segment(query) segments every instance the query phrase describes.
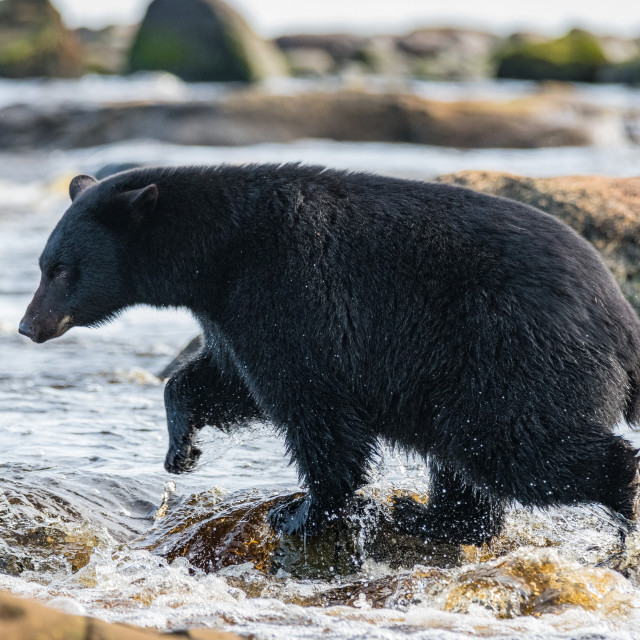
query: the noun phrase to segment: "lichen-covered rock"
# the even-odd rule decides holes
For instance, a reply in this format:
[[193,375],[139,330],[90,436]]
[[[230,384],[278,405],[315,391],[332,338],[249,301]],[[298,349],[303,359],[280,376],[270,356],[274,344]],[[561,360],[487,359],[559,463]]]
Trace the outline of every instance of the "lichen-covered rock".
[[234,81],[249,82],[269,76],[286,74],[285,64],[275,47],[257,37],[240,15],[220,0],[153,0],[148,9],[130,51],[129,64],[131,71],[150,70],[164,70],[175,74],[187,81]]
[[636,310],[640,312],[640,216],[640,178],[616,178],[601,176],[576,176],[545,178],[530,178],[496,172],[467,171],[440,176],[437,180],[512,199],[532,205],[561,219],[594,245],[616,278],[624,294]]
[[15,78],[34,76],[73,77],[81,74],[83,69],[81,47],[76,37],[63,26],[60,16],[48,0],[1,0],[0,5],[0,76]]
[[592,82],[596,81],[599,68],[607,63],[607,59],[597,38],[588,32],[576,29],[561,38],[547,42],[510,42],[497,55],[497,77],[533,80],[546,80]]

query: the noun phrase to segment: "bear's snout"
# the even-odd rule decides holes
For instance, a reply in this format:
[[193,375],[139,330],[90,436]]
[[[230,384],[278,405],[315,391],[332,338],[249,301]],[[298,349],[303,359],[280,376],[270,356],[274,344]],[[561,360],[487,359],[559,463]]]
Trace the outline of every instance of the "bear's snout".
[[62,303],[63,293],[54,287],[48,286],[44,276],[19,325],[19,333],[26,336],[36,343],[42,343],[48,340],[61,336],[73,326],[72,316],[68,313],[67,305]]
[[35,336],[35,328],[33,322],[25,317],[21,321],[18,329],[19,333],[33,340]]
[[42,318],[35,316],[30,317],[27,313],[20,323],[18,330],[20,334],[24,335],[36,343],[42,343],[54,338],[61,336],[65,333],[74,325],[70,315],[66,315],[61,318],[52,314],[49,314]]

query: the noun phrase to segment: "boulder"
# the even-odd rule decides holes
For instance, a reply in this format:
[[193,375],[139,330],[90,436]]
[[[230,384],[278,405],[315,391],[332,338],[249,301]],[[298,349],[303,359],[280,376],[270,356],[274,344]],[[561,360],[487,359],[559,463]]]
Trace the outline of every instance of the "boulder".
[[48,0],[1,0],[0,5],[0,76],[15,78],[35,76],[60,77],[73,77],[81,75],[83,68],[81,47],[75,35],[64,27],[59,14]]
[[178,637],[188,639],[229,640],[240,639],[235,634],[211,630],[197,630],[180,632],[178,636],[121,624],[112,624],[92,618],[66,613],[29,600],[16,598],[5,592],[0,592],[0,640],[157,640]]
[[534,206],[564,221],[594,245],[616,278],[623,292],[636,311],[640,312],[640,192],[640,178],[616,178],[600,176],[578,176],[543,178],[530,178],[495,172],[468,171],[440,176],[437,180],[512,199]]
[[[248,564],[264,576],[284,571],[298,578],[328,578],[357,572],[366,557],[383,562],[393,567],[410,567],[418,563],[440,568],[458,566],[465,554],[460,546],[431,542],[404,533],[397,528],[393,514],[394,500],[396,493],[387,501],[380,496],[359,494],[347,506],[344,520],[329,524],[321,536],[310,538],[277,534],[267,521],[267,513],[280,502],[303,499],[304,493],[278,493],[267,495],[256,492],[242,492],[226,495],[214,490],[189,496],[175,495],[175,487],[167,483],[162,504],[155,514],[156,525],[135,543],[137,547],[147,549],[172,561],[184,557],[193,566],[207,572],[223,571],[223,575],[233,575],[231,568],[238,567],[242,573]],[[424,501],[426,497],[407,494],[413,499]]]
[[624,143],[633,132],[624,126],[622,113],[609,108],[581,103],[568,94],[550,92],[516,100],[489,102],[473,101],[441,102],[403,93],[371,93],[362,91],[314,92],[289,95],[276,95],[252,89],[231,92],[212,102],[153,103],[135,102],[102,106],[15,105],[4,108],[0,126],[0,148],[9,149],[85,147],[136,139],[152,139],[187,145],[243,145],[270,142],[280,143],[309,138],[359,142],[402,142],[464,148],[529,148]]
[[111,25],[98,30],[94,30],[87,28],[80,28],[75,31],[75,35],[82,44],[85,54],[85,66],[87,71],[104,74],[120,74],[126,71],[127,65],[127,56],[137,29],[137,25]]
[[129,67],[132,72],[143,70],[162,70],[170,72],[188,81],[233,81],[248,82],[274,75],[286,75],[286,64],[275,47],[257,37],[240,15],[221,0],[153,0],[149,6],[136,36],[129,55]]
[[599,68],[607,63],[608,61],[596,36],[577,28],[566,35],[558,39],[547,42],[510,41],[497,55],[497,77],[527,80],[546,80],[588,82],[596,82]]
[[640,85],[640,57],[639,57],[615,64],[606,65],[600,68],[598,72],[598,82],[619,83],[635,85]]
[[451,80],[491,76],[493,72],[491,60],[493,50],[499,38],[493,34],[479,30],[448,28],[434,28],[417,30],[407,35],[396,38],[396,47],[407,56],[412,75],[432,79]]

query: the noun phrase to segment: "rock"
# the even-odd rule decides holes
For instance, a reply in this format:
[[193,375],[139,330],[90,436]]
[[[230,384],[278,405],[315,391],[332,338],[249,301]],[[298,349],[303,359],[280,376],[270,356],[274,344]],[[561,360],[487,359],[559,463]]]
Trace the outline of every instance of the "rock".
[[0,640],[156,640],[179,637],[207,640],[227,640],[240,639],[234,634],[210,630],[197,630],[181,632],[177,634],[164,634],[154,630],[138,628],[121,624],[111,624],[92,618],[69,614],[26,599],[19,599],[0,591]]
[[563,37],[549,42],[510,42],[497,55],[497,77],[530,80],[551,80],[585,82],[594,82],[597,78],[598,69],[608,62],[598,40],[594,35],[579,29],[575,29]]
[[147,10],[130,52],[129,65],[131,71],[150,70],[166,70],[188,81],[233,81],[248,82],[274,75],[286,75],[286,65],[276,48],[256,36],[241,16],[221,0],[153,0]]
[[623,292],[636,311],[640,312],[640,217],[640,178],[614,178],[599,176],[579,176],[544,178],[530,178],[495,172],[468,171],[441,176],[437,180],[512,199],[532,205],[557,217],[567,223],[596,247],[616,278]]
[[135,544],[169,559],[185,558],[194,566],[207,572],[222,572],[226,575],[236,575],[230,568],[237,567],[239,573],[244,572],[247,565],[266,575],[283,571],[300,578],[326,578],[355,573],[365,557],[384,562],[393,567],[410,567],[418,563],[439,567],[457,566],[463,558],[462,548],[454,545],[430,543],[403,533],[395,527],[391,505],[378,498],[360,495],[349,505],[344,521],[332,524],[317,538],[302,538],[277,534],[267,521],[267,513],[282,501],[300,498],[303,493],[265,495],[254,493],[238,493],[224,496],[212,491],[182,498],[167,490],[162,505],[156,513],[156,526]]
[[337,64],[343,63],[354,58],[357,54],[366,44],[368,39],[364,37],[350,34],[295,34],[280,37],[275,40],[275,44],[284,52],[288,52],[292,50],[317,50],[322,51],[329,55]]
[[606,65],[598,69],[598,82],[620,83],[636,85],[640,85],[640,57],[616,64]]
[[443,593],[445,611],[460,613],[476,613],[480,607],[490,611],[498,618],[515,618],[523,615],[536,616],[552,613],[557,615],[568,609],[579,607],[587,611],[604,610],[618,616],[630,607],[630,595],[634,590],[633,585],[621,575],[610,569],[599,567],[587,567],[563,558],[556,549],[534,549],[525,547],[497,560],[478,565],[458,575]]
[[61,77],[73,77],[81,75],[83,68],[81,47],[76,37],[63,26],[60,16],[48,0],[1,0],[0,5],[0,76],[15,78],[34,76]]
[[499,39],[493,34],[477,30],[448,28],[435,28],[418,30],[396,39],[396,47],[407,55],[412,75],[419,77],[434,79],[451,80],[480,77],[487,77],[492,74],[491,54]]
[[[597,107],[573,104],[566,96],[542,95],[504,102],[440,102],[424,99],[416,95],[388,93],[384,94],[350,91],[335,93],[310,93],[284,97],[253,91],[231,94],[221,107],[227,117],[226,134],[235,134],[238,144],[248,144],[265,140],[265,131],[269,141],[283,142],[301,138],[326,138],[338,140],[400,142],[469,148],[529,148],[549,146],[586,145],[595,143],[603,126],[609,121],[610,113]],[[197,139],[206,133],[201,130]]]
[[286,142],[307,138],[325,138],[347,141],[403,142],[465,148],[526,148],[623,142],[626,135],[622,114],[611,109],[576,102],[569,94],[548,92],[516,100],[500,102],[440,102],[400,93],[373,93],[353,91],[275,95],[256,90],[234,91],[214,101],[183,103],[131,103],[96,107],[92,106],[18,105],[6,107],[0,120],[0,147],[6,149],[53,148],[76,148],[136,139],[156,139],[176,144],[213,145],[243,145],[267,142]]
[[111,25],[99,30],[84,28],[77,29],[74,34],[82,44],[85,53],[84,58],[86,71],[105,74],[121,74],[127,70],[127,56],[137,29],[136,25]]
[[640,39],[637,38],[633,39],[610,36],[600,36],[599,42],[608,61],[614,64],[621,64],[629,61],[638,59],[640,56]]

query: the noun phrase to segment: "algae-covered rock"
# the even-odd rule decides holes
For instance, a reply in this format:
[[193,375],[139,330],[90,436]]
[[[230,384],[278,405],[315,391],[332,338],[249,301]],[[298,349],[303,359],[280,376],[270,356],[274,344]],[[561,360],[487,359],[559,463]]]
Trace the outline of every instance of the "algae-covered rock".
[[0,5],[0,76],[15,78],[34,76],[75,77],[82,73],[81,49],[77,38],[63,26],[60,16],[48,0],[1,0]]
[[576,29],[561,38],[547,42],[539,42],[513,41],[506,45],[497,55],[497,77],[533,80],[546,80],[592,82],[596,81],[599,68],[607,63],[607,59],[597,38],[588,32]]
[[240,15],[220,0],[153,0],[147,10],[130,52],[129,63],[130,71],[151,70],[164,70],[175,74],[188,81],[235,81],[248,82],[274,75],[285,75],[285,64],[278,51],[270,44],[257,37]]
[[602,176],[572,176],[548,178],[529,178],[497,172],[467,171],[441,176],[437,180],[512,199],[537,207],[564,221],[594,245],[614,275],[623,292],[636,311],[640,312],[640,217],[640,178],[614,178]]

